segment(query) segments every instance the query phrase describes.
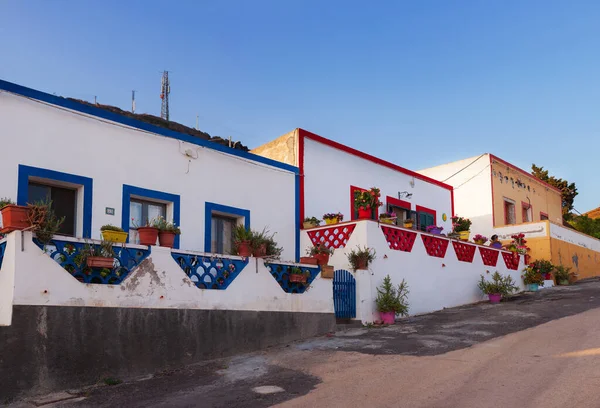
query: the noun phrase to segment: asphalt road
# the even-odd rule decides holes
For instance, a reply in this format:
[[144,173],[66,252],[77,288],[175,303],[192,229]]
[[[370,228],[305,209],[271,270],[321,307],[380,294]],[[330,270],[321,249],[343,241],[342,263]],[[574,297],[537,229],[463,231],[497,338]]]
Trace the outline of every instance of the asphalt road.
[[[596,368],[600,359],[600,280],[588,280],[572,286],[547,289],[534,294],[524,294],[495,306],[485,303],[455,308],[401,320],[396,325],[384,328],[357,328],[261,352],[151,375],[142,380],[131,380],[122,384],[71,391],[45,401],[65,399],[44,407],[266,407],[279,404],[283,407],[527,407],[600,407],[600,376]],[[39,406],[30,401],[13,404],[13,408]]]

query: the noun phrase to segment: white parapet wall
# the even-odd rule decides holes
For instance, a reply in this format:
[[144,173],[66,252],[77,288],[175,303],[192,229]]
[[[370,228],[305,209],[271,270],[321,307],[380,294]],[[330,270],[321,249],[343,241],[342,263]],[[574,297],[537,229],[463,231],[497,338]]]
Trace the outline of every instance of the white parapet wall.
[[600,252],[600,240],[587,235],[572,229],[566,228],[560,225],[553,223],[549,223],[549,237],[556,239],[576,245],[593,251]]
[[[408,297],[411,315],[427,313],[445,308],[467,304],[487,299],[476,287],[481,275],[491,278],[491,274],[497,271],[503,275],[510,275],[522,291],[524,287],[520,274],[524,267],[523,256],[519,257],[517,269],[509,269],[504,261],[503,252],[510,258],[514,254],[483,247],[484,251],[492,251],[498,254],[496,266],[484,265],[479,246],[471,243],[465,244],[476,248],[472,262],[459,261],[453,242],[449,240],[444,257],[429,256],[421,236],[429,237],[433,235],[414,231],[416,238],[410,252],[391,249],[380,226],[388,227],[400,231],[408,231],[399,227],[389,226],[372,221],[361,221],[353,223],[340,224],[340,228],[354,224],[354,229],[345,246],[335,250],[330,262],[336,270],[344,269],[351,272],[356,277],[357,318],[364,323],[370,323],[380,318],[375,305],[377,287],[381,285],[386,275],[390,275],[393,284],[398,285],[404,278],[408,284],[410,292]],[[346,255],[358,246],[362,247],[366,246],[376,251],[376,258],[367,271],[352,271]],[[301,236],[301,244],[304,250],[311,247],[312,243],[306,231]],[[311,231],[326,231],[332,227],[322,227]],[[442,236],[432,236],[438,239],[448,240]]]
[[547,221],[540,221],[542,222],[537,222],[504,226],[494,228],[494,234],[498,235],[499,240],[504,241],[510,241],[512,236],[523,233],[526,239],[535,238],[547,237],[549,233],[549,226],[551,224]]
[[[78,306],[150,308],[205,309],[262,311],[333,313],[332,282],[318,274],[304,293],[286,293],[268,270],[263,259],[249,258],[247,264],[225,290],[211,289],[199,289],[172,257],[170,248],[151,247],[151,254],[118,285],[81,283],[33,242],[31,233],[17,231],[8,235],[6,249],[0,275],[0,325],[10,325],[12,305]],[[178,250],[177,253],[210,258],[211,254]],[[141,246],[127,245],[127,248],[145,248]],[[79,240],[71,238],[62,238],[75,242]],[[228,257],[240,261],[241,257]],[[281,264],[286,262],[272,261]]]

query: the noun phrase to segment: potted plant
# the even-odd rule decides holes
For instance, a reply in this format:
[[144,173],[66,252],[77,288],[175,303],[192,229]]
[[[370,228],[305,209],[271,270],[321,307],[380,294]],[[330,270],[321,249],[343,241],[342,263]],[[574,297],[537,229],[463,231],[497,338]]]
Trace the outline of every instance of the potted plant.
[[267,232],[264,228],[262,232],[252,231],[252,236],[250,244],[253,256],[260,258],[267,256]]
[[436,235],[440,235],[443,230],[443,227],[432,225],[426,227],[426,232]]
[[16,205],[10,198],[2,198],[0,201],[0,211],[2,219],[2,223],[0,233],[5,234],[17,230],[23,230],[29,227],[28,218],[28,207]]
[[529,290],[533,292],[538,291],[540,286],[544,286],[544,278],[542,274],[536,269],[531,266],[527,266],[524,270],[522,277],[525,285],[528,285]]
[[413,227],[413,220],[411,219],[405,219],[403,222],[404,229],[405,228],[412,229]]
[[396,289],[392,284],[390,276],[388,274],[384,279],[382,285],[376,289],[377,291],[376,305],[380,315],[381,321],[385,324],[395,324],[395,315],[399,314],[402,316],[408,315],[409,306],[407,296],[409,292],[407,283],[403,279]]
[[289,275],[289,282],[298,283],[306,283],[310,275],[310,271],[306,270],[302,271],[300,267],[295,266],[290,268]]
[[383,204],[379,199],[381,195],[380,193],[380,189],[373,186],[370,190],[366,191],[360,191],[358,190],[354,192],[354,205],[356,210],[358,210],[358,219],[372,219],[373,214],[373,210],[377,208]]
[[342,221],[343,221],[343,214],[339,213],[327,213],[323,215],[323,218],[326,224],[327,225],[331,225],[336,224]]
[[139,240],[139,244],[147,246],[155,246],[157,241],[159,232],[158,223],[158,219],[148,220],[147,218],[145,226],[137,226],[134,222],[133,225],[135,229],[137,229]]
[[569,285],[569,276],[571,268],[570,267],[566,267],[562,265],[559,265],[555,267],[554,275],[559,285]]
[[155,226],[159,229],[158,237],[159,241],[159,245],[163,247],[173,248],[174,244],[175,237],[181,234],[180,228],[172,222],[168,222],[164,217],[159,216],[156,220]]
[[375,250],[367,247],[363,247],[357,246],[356,250],[352,250],[347,256],[349,262],[353,270],[355,271],[359,269],[367,269],[369,264],[374,260],[376,255]]
[[313,228],[319,226],[321,221],[315,217],[308,217],[303,219],[303,228],[306,229]]
[[327,265],[330,257],[333,253],[333,249],[329,248],[323,243],[320,243],[312,247],[307,250],[307,255],[315,259],[317,265]]
[[125,243],[129,234],[121,228],[110,224],[101,226],[101,233],[103,240],[104,240],[116,243]]
[[530,248],[526,246],[527,240],[524,239],[525,235],[522,233],[519,234],[516,234],[511,236],[512,240],[510,244],[508,245],[508,249],[516,254],[521,254],[526,255]]
[[379,220],[381,223],[390,224],[395,224],[397,217],[395,213],[393,212],[387,212],[379,215]]
[[469,219],[462,217],[456,216],[452,218],[453,228],[453,232],[459,234],[460,240],[465,241],[469,240],[470,231],[470,227],[472,223]]
[[39,201],[33,204],[28,204],[28,208],[27,215],[28,219],[27,223],[35,234],[38,241],[44,245],[44,246],[50,243],[53,238],[58,232],[61,226],[64,221],[64,217],[58,218],[52,209],[52,201],[48,199],[45,201]]
[[82,257],[80,263],[85,258],[86,265],[91,268],[103,268],[112,269],[114,266],[114,260],[115,254],[113,248],[113,242],[103,240],[98,246],[85,244],[86,246],[83,251]]
[[252,255],[251,242],[252,244],[253,235],[252,231],[241,224],[238,224],[235,228],[233,232],[234,247],[236,252],[239,256],[245,257],[249,257]]
[[278,259],[281,255],[283,248],[278,246],[277,242],[274,239],[275,234],[274,232],[271,236],[266,233],[265,233],[266,255],[267,257],[272,258]]
[[478,285],[479,289],[485,294],[487,294],[491,303],[499,303],[504,295],[504,297],[518,290],[518,289],[514,281],[510,275],[502,276],[497,270],[492,276],[492,280],[487,282],[482,274]]
[[480,245],[484,245],[488,240],[488,238],[480,234],[476,234],[473,238],[473,240],[476,244]]
[[555,270],[555,266],[551,262],[547,260],[536,260],[528,265],[543,276],[544,280],[553,280],[552,272]]

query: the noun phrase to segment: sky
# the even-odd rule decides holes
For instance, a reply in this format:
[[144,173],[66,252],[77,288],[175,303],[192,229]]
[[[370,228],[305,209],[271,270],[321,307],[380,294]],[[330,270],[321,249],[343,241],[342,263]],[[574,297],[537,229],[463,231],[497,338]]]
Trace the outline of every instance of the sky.
[[162,70],[170,71],[171,88],[170,103],[171,120],[194,127],[198,116],[200,129],[214,136],[232,137],[253,148],[300,127],[413,170],[417,170],[489,152],[528,171],[533,163],[577,184],[579,193],[574,206],[581,213],[600,205],[600,191],[597,180],[600,145],[600,1],[507,0],[499,1],[452,1],[256,0],[182,1],[126,0],[81,1],[77,0],[0,0],[0,78],[42,91],[112,105],[131,109],[131,91],[136,89],[136,111],[160,115],[160,82]]

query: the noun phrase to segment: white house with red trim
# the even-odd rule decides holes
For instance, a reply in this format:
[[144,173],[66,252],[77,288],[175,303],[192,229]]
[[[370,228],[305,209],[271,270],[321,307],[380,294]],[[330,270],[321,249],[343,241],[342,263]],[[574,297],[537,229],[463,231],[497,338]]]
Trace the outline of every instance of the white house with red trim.
[[313,217],[321,218],[324,213],[342,213],[346,222],[357,218],[353,203],[353,194],[355,190],[368,189],[375,186],[381,189],[381,200],[384,204],[378,211],[395,211],[400,221],[410,217],[414,220],[417,228],[424,230],[427,225],[441,225],[445,231],[450,231],[453,211],[453,190],[452,186],[418,173],[302,129],[298,128],[273,141],[252,150],[253,153],[297,167],[300,173],[300,218]]

